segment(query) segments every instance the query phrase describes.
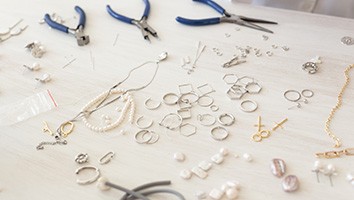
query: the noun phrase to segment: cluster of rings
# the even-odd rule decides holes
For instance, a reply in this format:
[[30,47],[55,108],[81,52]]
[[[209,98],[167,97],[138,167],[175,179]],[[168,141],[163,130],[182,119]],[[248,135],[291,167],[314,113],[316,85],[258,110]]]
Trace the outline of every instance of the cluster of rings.
[[159,135],[154,132],[155,131],[145,130],[141,130],[137,132],[134,137],[135,141],[140,144],[152,144],[156,143],[159,139]]
[[[313,91],[308,89],[305,89],[300,92],[296,90],[288,90],[284,92],[284,95],[283,93],[285,99],[292,102],[298,102],[301,98],[302,96],[306,98],[310,98],[314,96],[314,92]],[[290,96],[293,95],[295,96]]]
[[341,38],[341,43],[347,45],[354,45],[354,38],[348,36],[344,36],[346,37]]

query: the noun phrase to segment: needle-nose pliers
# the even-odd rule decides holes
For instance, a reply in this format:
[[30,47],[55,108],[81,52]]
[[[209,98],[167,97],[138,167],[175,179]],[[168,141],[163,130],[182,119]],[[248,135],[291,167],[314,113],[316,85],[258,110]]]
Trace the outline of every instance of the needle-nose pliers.
[[157,38],[158,38],[158,36],[156,32],[152,27],[148,25],[147,21],[150,11],[150,5],[149,0],[143,0],[145,4],[145,9],[143,15],[140,20],[133,19],[117,13],[111,9],[111,8],[108,4],[106,7],[107,12],[114,18],[126,23],[135,25],[136,26],[140,29],[144,39],[150,42],[150,40],[148,36],[148,33]]
[[80,46],[83,46],[88,44],[90,40],[89,41],[89,36],[84,34],[84,30],[83,32],[85,26],[86,18],[85,12],[79,6],[75,6],[74,8],[75,10],[79,15],[80,16],[79,23],[76,28],[70,28],[62,24],[60,24],[52,20],[49,14],[45,14],[44,19],[47,24],[52,28],[56,29],[60,31],[74,35],[77,40],[77,44]]
[[260,19],[249,18],[244,16],[237,15],[229,13],[222,7],[215,2],[211,0],[193,0],[193,1],[206,4],[208,5],[218,12],[224,16],[220,17],[204,19],[189,19],[181,17],[177,17],[176,20],[180,23],[187,25],[196,26],[200,26],[218,24],[224,22],[230,23],[234,23],[239,25],[244,26],[266,32],[273,33],[272,31],[262,27],[255,24],[253,23],[256,23],[277,24],[277,22],[268,21]]

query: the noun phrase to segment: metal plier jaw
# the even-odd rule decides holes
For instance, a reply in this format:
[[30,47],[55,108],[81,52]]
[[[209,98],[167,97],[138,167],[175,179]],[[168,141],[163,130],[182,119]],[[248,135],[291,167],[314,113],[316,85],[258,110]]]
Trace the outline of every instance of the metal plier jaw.
[[89,36],[84,34],[83,28],[84,28],[83,26],[79,25],[77,29],[70,29],[68,30],[70,34],[74,35],[77,41],[77,43],[79,46],[83,46],[88,44],[90,41]]
[[60,31],[74,35],[77,41],[77,43],[79,46],[83,46],[88,44],[90,40],[88,35],[85,35],[83,30],[84,30],[86,20],[86,16],[84,11],[78,6],[75,6],[75,11],[78,13],[80,17],[78,26],[75,28],[70,28],[62,24],[60,24],[52,20],[49,14],[45,14],[44,20],[51,28],[56,29]]
[[138,27],[141,31],[142,35],[143,35],[144,39],[150,42],[151,42],[148,35],[150,33],[153,37],[158,38],[157,32],[147,23],[147,19],[146,17],[142,17],[141,20],[133,20],[132,23]]

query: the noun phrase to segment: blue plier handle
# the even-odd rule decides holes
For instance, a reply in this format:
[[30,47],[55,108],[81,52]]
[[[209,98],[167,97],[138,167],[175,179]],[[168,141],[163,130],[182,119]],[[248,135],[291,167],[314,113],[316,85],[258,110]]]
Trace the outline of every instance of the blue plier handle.
[[[44,19],[47,24],[51,27],[57,30],[67,33],[69,33],[70,28],[62,24],[60,24],[52,20],[49,14],[45,14]],[[78,26],[74,29],[76,30],[80,28],[84,28],[85,27],[86,17],[85,13],[81,7],[77,6],[75,6],[75,10],[79,15],[80,17]]]
[[193,0],[193,1],[201,3],[208,5],[221,14],[222,14],[222,17],[211,18],[205,19],[189,19],[181,17],[177,17],[176,20],[181,23],[187,25],[196,26],[200,26],[218,24],[224,22],[228,23],[232,23],[251,28],[258,30],[263,31],[270,33],[274,33],[272,31],[258,25],[254,24],[255,23],[276,24],[277,24],[277,22],[269,21],[260,19],[250,18],[243,16],[238,15],[229,13],[223,8],[212,0]]
[[[107,11],[112,17],[116,18],[116,19],[129,24],[134,24],[135,19],[127,17],[116,12],[112,10],[110,6],[108,4],[106,7]],[[145,4],[145,9],[142,17],[140,18],[143,19],[147,19],[149,15],[150,11],[150,4],[148,0],[143,0]]]
[[[221,20],[221,18],[217,17],[216,18],[200,19],[189,19],[181,17],[177,17],[176,20],[181,23],[183,24],[195,26],[201,26],[206,25],[219,24]],[[215,10],[219,13],[223,15],[227,15],[227,14],[224,8],[219,5],[215,2],[210,0],[192,0],[194,1],[206,4],[213,8]]]

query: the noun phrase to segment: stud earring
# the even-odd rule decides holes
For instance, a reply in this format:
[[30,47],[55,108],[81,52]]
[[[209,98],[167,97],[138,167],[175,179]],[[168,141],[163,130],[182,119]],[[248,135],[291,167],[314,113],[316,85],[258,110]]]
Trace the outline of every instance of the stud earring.
[[36,62],[32,64],[32,66],[23,65],[23,67],[31,71],[38,71],[40,68],[40,64]]
[[354,177],[350,172],[349,174],[347,174],[346,178],[354,187]]
[[46,73],[44,74],[43,74],[41,78],[35,78],[36,81],[38,81],[38,83],[46,83],[50,81],[51,79],[51,75]]
[[312,171],[313,172],[317,173],[316,174],[317,181],[318,183],[320,182],[319,179],[319,172],[322,172],[323,170],[323,166],[321,162],[319,161],[315,161]]
[[328,176],[329,177],[331,186],[333,187],[333,183],[332,178],[333,175],[337,175],[336,169],[335,168],[333,164],[329,164],[325,167],[327,168],[324,170],[324,175]]
[[45,48],[39,41],[35,41],[31,43],[26,45],[25,48],[29,50],[30,50],[32,56],[36,58],[41,58],[46,51],[45,52]]

